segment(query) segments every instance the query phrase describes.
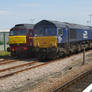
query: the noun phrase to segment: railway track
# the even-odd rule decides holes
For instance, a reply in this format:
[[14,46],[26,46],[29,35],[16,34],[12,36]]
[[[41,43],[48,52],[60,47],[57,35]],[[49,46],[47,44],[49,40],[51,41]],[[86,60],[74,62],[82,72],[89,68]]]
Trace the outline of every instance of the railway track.
[[[12,63],[19,61],[23,61],[22,60],[16,59],[11,58],[13,59],[7,59],[9,60],[3,59],[5,60],[0,60],[0,65],[2,65]],[[28,60],[27,58],[26,60]]]
[[[50,60],[52,61],[45,62],[41,62],[37,61],[27,62],[27,63],[15,66],[12,66],[8,68],[0,69],[0,79],[5,78],[6,78],[15,74],[16,74],[26,71],[36,68],[42,66],[46,65],[53,62],[56,62],[56,60]],[[1,65],[2,65],[5,64],[3,65],[7,64],[12,63],[12,61],[15,62],[17,62],[15,60],[11,60],[11,61],[5,61],[3,62],[2,60]],[[9,73],[4,73],[7,72]],[[18,68],[19,68],[19,69],[18,70]],[[12,71],[12,72],[11,73],[11,71]]]
[[4,60],[2,61],[0,61],[0,65],[9,64],[10,63],[17,62],[17,60],[6,60],[8,61]]
[[[28,62],[23,64],[11,66],[7,68],[1,69],[0,70],[0,79],[5,78],[6,78],[15,74],[17,74],[21,72],[27,71],[38,67],[46,65],[52,62],[56,61],[57,60],[53,60],[46,62],[41,62],[34,60],[36,61]],[[18,60],[20,63],[20,60],[15,59],[13,60],[0,60],[0,66],[10,64],[12,63],[16,63]],[[26,61],[26,60],[25,59],[25,61]]]
[[[8,67],[9,68],[0,69],[0,79],[5,78],[6,78],[15,74],[17,74],[21,72],[27,71],[33,69],[47,64],[51,62],[48,62],[44,63],[46,62],[41,62],[34,60],[30,62],[25,62],[24,64],[16,65]],[[17,61],[19,61],[20,63],[20,61],[15,59],[16,60],[0,60],[0,66],[5,65],[12,64],[10,63],[15,63],[15,65]]]
[[[65,83],[61,85],[57,88],[50,92],[71,92],[67,90],[68,88],[77,83],[77,82],[86,78],[90,75],[92,75],[92,69],[90,69],[86,71],[77,76],[71,80],[66,82],[67,83]],[[74,92],[74,89],[73,90]],[[77,91],[76,90],[76,92],[77,92]],[[78,92],[79,92],[79,91],[78,90]]]
[[[15,74],[17,74],[21,72],[27,71],[38,67],[46,65],[50,63],[55,62],[58,60],[62,60],[60,59],[55,59],[57,60],[53,60],[46,62],[40,62],[36,60],[31,61],[33,62],[29,62],[22,64],[13,66],[7,67],[9,68],[0,69],[0,79],[3,78],[5,78],[11,76]],[[13,60],[5,60],[7,61],[3,60],[0,60],[0,66],[3,65],[8,64],[19,61],[20,62],[19,60],[15,59]],[[4,73],[7,72],[9,73]],[[71,55],[70,57],[72,57]],[[67,56],[66,58],[68,58]],[[62,59],[64,59],[63,57]]]
[[[6,80],[9,81],[11,81],[12,78],[14,80],[15,77],[15,81],[16,79],[16,77],[21,77],[19,76],[24,75],[24,79],[26,79],[25,73],[26,75],[27,73],[23,71],[29,71],[27,70],[31,71],[33,69],[37,68],[36,71],[38,68],[38,71],[40,67],[41,69],[41,65],[43,67],[48,64],[51,63],[59,61],[60,60],[53,60],[49,62],[49,61],[46,62],[42,61],[42,62],[35,60],[26,60],[28,61],[24,60],[23,61],[26,62],[26,66],[25,64],[18,65],[17,66],[15,61],[14,65],[15,64],[14,68],[13,66],[10,66],[7,70],[6,68],[0,69],[0,79],[3,85],[5,80],[6,81]],[[8,62],[7,64],[1,65],[0,66],[8,65]],[[26,78],[31,79],[30,77],[31,75],[28,75],[30,76]],[[15,85],[12,85],[12,82],[10,83],[13,87]],[[8,84],[8,81],[7,84],[6,83],[6,82],[5,83],[6,86]],[[63,91],[59,91],[61,92],[65,91],[64,90],[63,88]],[[20,78],[18,78],[19,80],[18,81],[20,81]],[[18,62],[22,62],[21,60]],[[10,63],[9,63],[10,65],[12,64]],[[18,76],[15,75],[19,74],[18,75]],[[17,82],[17,81],[14,82],[18,83]],[[36,62],[38,63],[33,63]],[[33,76],[32,79],[34,76],[33,74]],[[71,55],[70,57],[72,57]],[[4,62],[6,62],[5,60]],[[66,88],[67,88],[66,86],[65,90]],[[2,62],[3,64],[3,61]]]
[[[14,66],[8,67],[9,68],[0,69],[0,79],[3,78],[5,78],[18,73],[21,72],[26,71],[41,64],[41,63],[34,61],[30,62],[27,62],[27,63]],[[12,61],[5,63],[7,62],[0,63],[3,64],[8,64]],[[15,60],[15,62],[16,62],[16,61]]]

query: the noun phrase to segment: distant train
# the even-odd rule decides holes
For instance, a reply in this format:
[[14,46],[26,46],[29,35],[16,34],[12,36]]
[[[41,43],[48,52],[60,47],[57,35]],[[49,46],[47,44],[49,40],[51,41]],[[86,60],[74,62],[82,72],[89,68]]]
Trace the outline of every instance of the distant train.
[[84,45],[86,49],[88,49],[92,48],[92,27],[88,26],[84,26],[82,25],[69,23],[56,21],[44,20],[43,20],[34,25],[35,26],[23,24],[17,25],[13,28],[10,31],[9,41],[10,47],[11,55],[19,55],[21,56],[24,52],[27,55],[31,56],[32,55],[41,59],[49,58],[62,57],[64,55],[68,55],[72,53],[80,52],[84,47]]

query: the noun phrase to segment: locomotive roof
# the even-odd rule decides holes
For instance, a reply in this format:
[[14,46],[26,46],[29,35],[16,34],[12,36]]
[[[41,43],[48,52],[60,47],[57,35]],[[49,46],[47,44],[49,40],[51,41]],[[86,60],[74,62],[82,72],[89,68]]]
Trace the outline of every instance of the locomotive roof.
[[88,30],[91,29],[92,31],[92,27],[88,26],[85,26],[83,25],[70,23],[57,21],[47,20],[43,20],[38,23],[45,22],[52,23],[53,24],[57,27],[59,28],[62,27],[67,27],[71,29],[84,29]]
[[85,26],[83,25],[70,23],[64,22],[66,26],[67,25],[69,28],[74,29],[84,29],[88,30],[92,28],[89,26]]
[[22,28],[33,29],[34,25],[35,24],[17,24],[17,26],[16,24],[14,28]]
[[87,29],[92,29],[92,27],[88,26],[80,25],[81,24],[76,24],[65,22],[54,21],[50,21],[56,25],[56,27],[62,27],[63,24],[66,28],[66,26],[70,28],[71,29],[84,29],[89,30]]

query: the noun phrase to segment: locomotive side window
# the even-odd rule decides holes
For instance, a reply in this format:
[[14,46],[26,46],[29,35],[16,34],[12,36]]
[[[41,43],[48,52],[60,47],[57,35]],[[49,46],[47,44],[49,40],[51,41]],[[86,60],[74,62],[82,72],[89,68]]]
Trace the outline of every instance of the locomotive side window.
[[11,31],[10,31],[9,35],[12,36],[17,34],[17,32],[13,30]]
[[63,34],[62,28],[59,28],[58,31],[58,35],[60,36],[64,35]]
[[70,39],[76,39],[77,34],[76,36],[76,30],[74,29],[70,29],[70,34],[69,32],[70,36]]
[[46,28],[45,30],[45,34],[43,35],[48,36],[56,36],[56,29],[54,28]]
[[35,28],[34,32],[34,36],[56,36],[56,32],[57,33],[55,28],[39,28],[36,30]]

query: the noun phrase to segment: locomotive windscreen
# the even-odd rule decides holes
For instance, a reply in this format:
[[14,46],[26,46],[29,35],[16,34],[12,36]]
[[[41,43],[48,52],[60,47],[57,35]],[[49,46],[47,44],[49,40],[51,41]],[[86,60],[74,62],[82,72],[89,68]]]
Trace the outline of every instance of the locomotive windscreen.
[[39,28],[38,30],[38,28],[34,30],[34,36],[56,36],[57,33],[55,28]]
[[25,30],[11,30],[9,34],[10,36],[21,35],[26,35],[27,31]]

